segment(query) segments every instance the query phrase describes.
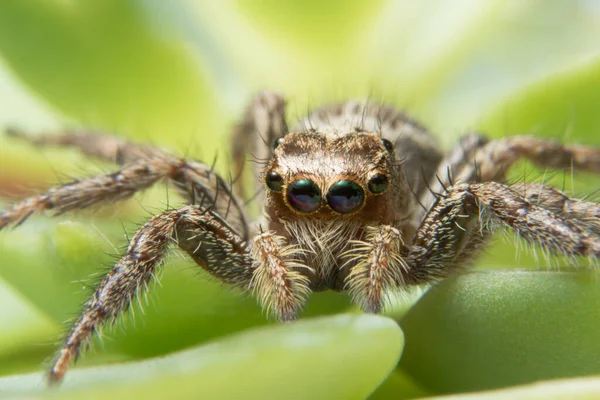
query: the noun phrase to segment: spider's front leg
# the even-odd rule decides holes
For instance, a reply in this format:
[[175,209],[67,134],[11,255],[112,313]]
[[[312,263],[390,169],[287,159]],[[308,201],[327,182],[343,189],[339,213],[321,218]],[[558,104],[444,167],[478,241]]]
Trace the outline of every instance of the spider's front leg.
[[174,241],[206,270],[225,282],[245,288],[250,286],[252,275],[252,262],[242,238],[214,212],[191,206],[169,211],[153,218],[140,228],[133,237],[125,254],[101,282],[90,299],[68,335],[50,371],[49,378],[50,382],[57,382],[61,381],[71,361],[77,357],[81,348],[101,326],[117,317],[128,308],[132,300],[144,290],[151,279],[155,276],[156,270],[163,260],[169,244]]
[[83,154],[102,160],[122,165],[144,158],[151,158],[158,155],[166,156],[168,154],[160,149],[149,145],[136,143],[124,140],[101,132],[89,130],[69,130],[55,134],[44,132],[38,133],[34,135],[15,127],[7,127],[5,130],[6,135],[18,139],[23,140],[39,148],[56,147],[67,147],[76,149]]
[[342,268],[349,268],[348,274],[345,279],[345,287],[349,292],[355,303],[359,304],[362,310],[366,312],[377,313],[381,310],[384,294],[386,290],[398,287],[403,285],[408,267],[404,260],[407,250],[404,246],[401,231],[389,225],[366,227],[366,236],[364,241],[351,241],[352,247],[341,257],[345,258],[345,263]]
[[[271,231],[258,233],[248,245],[217,214],[211,213],[208,221],[206,213],[199,216],[190,216],[186,227],[178,229],[178,246],[184,250],[200,265],[223,282],[253,290],[265,311],[280,321],[289,321],[295,319],[310,294],[310,280],[307,276],[314,271],[300,261],[304,251],[293,245],[285,245],[285,239]],[[224,236],[226,240],[215,241],[213,235]],[[248,265],[251,269],[239,270],[240,265]],[[251,274],[251,282],[248,281],[248,274]]]
[[[583,256],[596,259],[600,258],[600,237],[594,230],[570,217],[598,209],[594,203],[578,204],[574,207],[564,202],[560,209],[554,204],[548,204],[548,208],[539,203],[532,202],[508,185],[495,182],[474,184],[462,184],[451,187],[441,194],[437,201],[427,214],[416,234],[409,252],[405,260],[408,266],[408,283],[413,284],[425,283],[435,279],[450,275],[467,267],[469,263],[481,250],[489,233],[502,226],[507,227],[529,242],[542,248],[550,253],[571,256]],[[530,185],[530,195],[539,191],[541,187]],[[596,219],[595,226],[600,222]]]
[[49,376],[50,383],[61,382],[71,361],[77,357],[81,349],[99,328],[117,317],[130,306],[132,300],[144,290],[163,260],[169,244],[173,241],[198,264],[222,282],[238,287],[244,290],[255,289],[264,307],[280,319],[286,321],[294,318],[309,294],[309,280],[306,276],[305,267],[293,257],[300,252],[296,248],[282,245],[282,239],[271,233],[263,233],[256,237],[251,246],[224,220],[215,212],[194,206],[188,206],[177,210],[169,211],[153,218],[138,230],[132,239],[126,253],[100,283],[72,328],[51,369]]
[[595,234],[600,236],[600,204],[581,199],[571,198],[561,191],[553,187],[541,184],[521,183],[510,187],[530,202],[551,211],[564,219],[570,220],[587,230]]
[[294,245],[284,245],[284,238],[276,235],[271,231],[257,234],[253,242],[251,253],[254,264],[253,278],[252,283],[253,289],[261,304],[262,308],[279,320],[288,321],[295,319],[310,294],[310,280],[307,275],[315,272],[310,268],[301,262],[300,257],[305,252]]
[[247,289],[251,288],[260,302],[263,309],[281,321],[289,321],[295,319],[310,294],[308,275],[313,272],[311,268],[303,264],[300,260],[304,251],[293,245],[285,245],[285,239],[271,231],[258,233],[248,245],[228,224],[215,213],[207,211],[199,215],[195,212],[179,223],[177,233],[178,246],[186,251],[191,258],[213,275],[223,282]]
[[126,254],[115,266],[102,281],[91,298],[86,304],[84,310],[73,326],[50,371],[49,378],[51,383],[61,381],[71,361],[76,358],[82,345],[88,342],[90,338],[107,320],[114,318],[127,309],[132,300],[147,284],[154,275],[156,268],[161,262],[163,258],[179,217],[178,212],[170,212],[151,219],[133,237]]

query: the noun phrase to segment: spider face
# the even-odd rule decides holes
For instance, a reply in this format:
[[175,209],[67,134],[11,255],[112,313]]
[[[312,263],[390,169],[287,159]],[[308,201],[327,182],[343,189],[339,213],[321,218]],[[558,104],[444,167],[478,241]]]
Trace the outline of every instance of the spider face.
[[366,222],[380,222],[392,220],[394,216],[393,206],[399,193],[395,189],[399,184],[397,179],[398,173],[393,146],[388,140],[371,133],[355,133],[343,135],[336,135],[313,132],[296,132],[277,139],[274,144],[273,155],[263,175],[267,193],[267,213],[274,216],[278,221],[288,221],[300,219],[330,220],[335,219],[349,219]]

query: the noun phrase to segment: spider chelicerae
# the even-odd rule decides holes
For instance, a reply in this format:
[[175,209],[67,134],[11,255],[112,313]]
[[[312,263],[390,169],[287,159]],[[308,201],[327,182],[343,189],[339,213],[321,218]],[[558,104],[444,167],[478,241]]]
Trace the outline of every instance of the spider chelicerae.
[[[230,184],[204,163],[181,158],[157,148],[81,131],[48,136],[33,136],[13,128],[6,133],[40,146],[71,146],[87,155],[121,164],[119,171],[72,182],[18,202],[0,215],[0,229],[18,225],[33,214],[49,211],[57,214],[127,198],[167,178],[188,201],[189,205],[162,213],[146,222],[133,236],[125,253],[100,283],[70,331],[50,371],[50,382],[61,382],[72,360],[100,327],[121,314],[154,276],[170,245],[176,245],[218,280],[254,292],[263,308],[280,321],[294,320],[312,291],[346,290],[365,312],[380,312],[386,291],[412,285],[428,283],[462,271],[483,251],[493,230],[506,226],[519,236],[551,253],[600,259],[600,205],[594,202],[571,198],[555,188],[540,184],[506,184],[506,173],[515,162],[525,157],[542,168],[572,168],[600,173],[600,148],[563,144],[526,135],[493,140],[475,133],[465,134],[449,153],[443,155],[433,137],[425,128],[393,107],[361,101],[349,101],[316,109],[289,129],[285,119],[285,99],[276,93],[264,92],[252,99],[243,118],[233,131],[233,166],[240,171],[248,154],[266,162],[253,164],[255,178],[250,185],[242,179]],[[264,209],[262,217],[250,223],[241,199],[254,194]]]

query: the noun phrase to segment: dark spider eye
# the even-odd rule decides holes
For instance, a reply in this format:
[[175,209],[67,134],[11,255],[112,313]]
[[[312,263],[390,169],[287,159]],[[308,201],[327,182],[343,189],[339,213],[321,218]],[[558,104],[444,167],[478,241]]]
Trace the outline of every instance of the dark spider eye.
[[368,183],[368,187],[371,192],[375,194],[378,194],[383,192],[387,189],[388,185],[388,178],[384,175],[377,173],[371,177]]
[[275,149],[282,143],[284,139],[283,137],[279,137],[273,141],[272,148]]
[[383,138],[381,139],[382,143],[387,151],[391,153],[394,149],[394,147],[391,141],[390,141],[387,139]]
[[301,212],[308,213],[315,211],[320,207],[321,199],[321,193],[319,187],[313,181],[306,179],[300,179],[287,186],[287,199],[290,205],[295,209]]
[[349,180],[341,180],[331,186],[327,194],[327,202],[332,209],[340,213],[349,213],[358,209],[362,206],[364,199],[364,192],[361,186],[354,182]]
[[281,175],[274,171],[270,171],[266,176],[265,180],[268,187],[270,189],[277,192],[281,191],[283,186],[283,179]]

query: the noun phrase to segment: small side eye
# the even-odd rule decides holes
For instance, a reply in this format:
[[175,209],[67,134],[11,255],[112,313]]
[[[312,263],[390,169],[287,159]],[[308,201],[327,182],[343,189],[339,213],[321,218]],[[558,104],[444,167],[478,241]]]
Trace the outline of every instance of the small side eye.
[[389,139],[382,138],[381,140],[383,145],[387,151],[391,153],[394,149],[394,146],[391,141],[387,140]]
[[387,189],[388,185],[388,178],[382,174],[377,173],[369,179],[368,185],[369,191],[374,194],[378,194],[382,193]]
[[272,149],[276,149],[284,140],[284,137],[280,137],[274,140],[272,145]]
[[283,179],[281,175],[274,171],[272,171],[267,174],[265,179],[267,187],[271,190],[274,191],[278,192],[282,190],[283,186]]

